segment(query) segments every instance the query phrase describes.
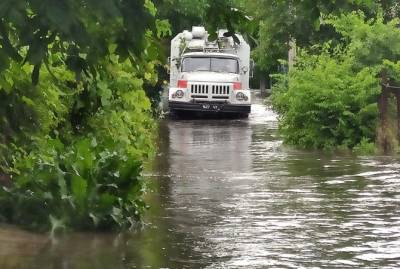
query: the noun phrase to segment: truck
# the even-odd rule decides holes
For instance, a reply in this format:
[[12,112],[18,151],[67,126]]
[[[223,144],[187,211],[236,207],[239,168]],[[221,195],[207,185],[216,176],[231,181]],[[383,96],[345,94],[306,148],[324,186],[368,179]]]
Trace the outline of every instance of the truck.
[[168,89],[168,101],[169,111],[174,114],[178,114],[190,112],[210,113],[225,113],[238,115],[247,117],[251,110],[251,98],[249,86],[249,81],[252,71],[252,62],[250,58],[250,47],[241,34],[235,34],[223,29],[217,30],[217,39],[209,42],[209,35],[203,26],[194,26],[190,32],[186,30],[180,33],[171,40],[171,52],[169,60],[170,68],[170,81]]

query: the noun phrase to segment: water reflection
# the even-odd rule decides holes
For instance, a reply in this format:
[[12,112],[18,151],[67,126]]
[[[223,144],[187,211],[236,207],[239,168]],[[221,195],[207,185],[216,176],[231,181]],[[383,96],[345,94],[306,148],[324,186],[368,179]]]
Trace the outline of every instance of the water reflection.
[[283,145],[277,133],[277,117],[262,104],[262,98],[256,98],[249,119],[231,120],[165,120],[160,127],[159,155],[146,175],[154,191],[148,196],[148,203],[152,206],[148,213],[143,230],[126,234],[68,234],[52,243],[42,236],[37,236],[10,228],[0,228],[0,268],[274,268],[400,268],[400,160],[386,157],[360,158],[351,155],[301,151]]

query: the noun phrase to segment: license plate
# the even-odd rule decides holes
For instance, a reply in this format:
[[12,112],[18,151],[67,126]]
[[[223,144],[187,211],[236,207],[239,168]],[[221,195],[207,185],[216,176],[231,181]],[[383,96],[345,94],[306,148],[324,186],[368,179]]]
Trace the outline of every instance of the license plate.
[[222,106],[218,104],[202,104],[202,108],[206,110],[217,111],[221,110]]

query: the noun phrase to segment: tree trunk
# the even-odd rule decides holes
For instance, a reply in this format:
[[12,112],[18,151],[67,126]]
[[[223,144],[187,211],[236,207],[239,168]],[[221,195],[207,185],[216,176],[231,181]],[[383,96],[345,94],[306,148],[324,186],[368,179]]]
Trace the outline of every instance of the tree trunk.
[[296,59],[297,54],[296,47],[296,40],[292,38],[289,42],[288,62],[288,66],[289,70],[294,66]]
[[388,88],[384,85],[382,85],[382,91],[379,97],[378,103],[379,113],[379,117],[380,121],[378,129],[378,142],[384,154],[387,154],[393,149],[391,143],[392,142],[390,138],[390,131],[388,109],[389,105],[390,89]]
[[261,74],[260,79],[260,89],[262,93],[265,93],[266,91],[266,79],[264,74]]
[[11,178],[10,176],[4,173],[3,174],[0,170],[0,187],[3,186],[7,187],[11,187],[12,183]]
[[398,89],[397,88],[395,95],[396,95],[397,109],[397,139],[400,144],[400,90]]

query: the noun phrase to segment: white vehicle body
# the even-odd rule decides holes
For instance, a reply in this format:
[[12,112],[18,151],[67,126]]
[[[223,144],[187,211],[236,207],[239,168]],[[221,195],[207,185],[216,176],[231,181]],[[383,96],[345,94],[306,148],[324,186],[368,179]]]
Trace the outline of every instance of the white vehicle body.
[[240,34],[235,35],[241,43],[235,43],[233,38],[224,36],[225,30],[218,30],[218,39],[212,42],[208,40],[208,34],[203,27],[193,27],[191,32],[185,31],[177,35],[171,42],[170,73],[170,81],[168,98],[170,111],[190,111],[235,113],[246,114],[250,113],[251,101],[249,86],[250,67],[250,47]]

